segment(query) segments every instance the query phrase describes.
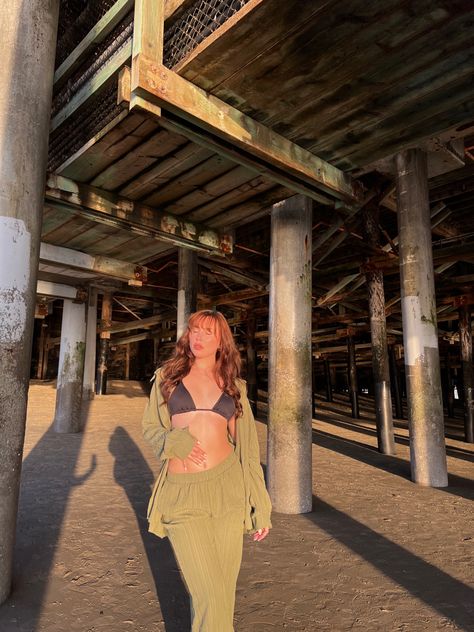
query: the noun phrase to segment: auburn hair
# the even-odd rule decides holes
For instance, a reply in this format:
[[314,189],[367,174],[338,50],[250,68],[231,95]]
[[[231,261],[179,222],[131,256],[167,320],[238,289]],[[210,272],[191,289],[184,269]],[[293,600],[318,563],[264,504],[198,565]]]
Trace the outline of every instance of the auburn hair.
[[202,310],[192,314],[189,318],[187,328],[178,340],[172,357],[165,362],[162,367],[160,387],[166,402],[168,400],[171,392],[184,377],[189,373],[194,362],[195,357],[190,348],[189,339],[190,331],[195,327],[210,328],[216,332],[219,340],[219,347],[216,353],[216,362],[214,370],[216,381],[221,389],[233,398],[236,409],[236,418],[242,414],[242,406],[240,400],[240,392],[236,384],[236,379],[240,377],[241,359],[228,323],[224,316],[219,312],[212,310]]

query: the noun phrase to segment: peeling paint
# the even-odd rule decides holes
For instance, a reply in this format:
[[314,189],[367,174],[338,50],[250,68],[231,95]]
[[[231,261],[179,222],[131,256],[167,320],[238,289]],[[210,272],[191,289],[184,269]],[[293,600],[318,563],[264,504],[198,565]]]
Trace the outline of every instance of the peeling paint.
[[8,344],[19,342],[23,338],[26,326],[28,281],[30,276],[30,260],[31,236],[23,221],[15,218],[1,216],[0,221],[0,342]]
[[425,354],[425,348],[438,349],[438,340],[436,326],[432,321],[432,313],[429,318],[422,314],[420,299],[418,296],[407,296],[401,299],[404,327],[405,364],[413,367]]

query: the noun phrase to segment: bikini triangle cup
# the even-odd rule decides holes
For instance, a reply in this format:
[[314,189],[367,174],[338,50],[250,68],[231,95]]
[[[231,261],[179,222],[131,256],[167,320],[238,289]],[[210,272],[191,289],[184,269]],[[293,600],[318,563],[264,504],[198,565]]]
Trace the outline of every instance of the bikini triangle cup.
[[232,397],[223,391],[218,399],[215,403],[212,408],[197,408],[190,393],[182,381],[180,381],[172,393],[169,399],[168,404],[169,411],[171,416],[182,413],[194,411],[208,411],[217,413],[229,421],[235,413],[235,404]]

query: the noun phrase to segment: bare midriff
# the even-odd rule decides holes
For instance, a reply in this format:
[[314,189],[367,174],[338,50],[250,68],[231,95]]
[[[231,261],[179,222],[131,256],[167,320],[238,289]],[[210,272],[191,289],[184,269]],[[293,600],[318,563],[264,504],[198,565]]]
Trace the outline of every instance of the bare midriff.
[[186,473],[201,472],[213,468],[226,459],[234,448],[229,441],[228,432],[233,439],[235,435],[235,416],[228,421],[221,415],[210,410],[201,411],[197,410],[173,415],[171,422],[173,428],[187,428],[191,435],[198,440],[202,449],[206,454],[206,462],[202,465],[198,465],[189,459],[181,459],[173,457],[169,460],[168,469],[169,473]]

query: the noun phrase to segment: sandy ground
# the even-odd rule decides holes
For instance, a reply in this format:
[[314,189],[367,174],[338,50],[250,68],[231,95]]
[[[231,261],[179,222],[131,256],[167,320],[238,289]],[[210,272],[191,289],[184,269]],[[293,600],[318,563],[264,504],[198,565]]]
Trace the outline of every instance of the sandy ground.
[[[314,511],[310,514],[296,516],[274,515],[274,528],[266,541],[258,544],[247,538],[238,588],[235,624],[237,632],[310,631],[428,631],[455,630],[474,631],[474,447],[448,438],[449,488],[443,489],[422,488],[410,483],[406,429],[397,427],[397,457],[385,457],[374,451],[375,439],[369,401],[362,404],[362,418],[355,426],[347,416],[341,400],[330,406],[321,402],[319,418],[314,425],[313,468]],[[87,423],[84,434],[58,435],[49,430],[54,410],[55,391],[52,383],[31,385],[12,597],[0,609],[0,632],[189,632],[188,600],[168,543],[147,533],[145,515],[148,494],[158,466],[141,436],[140,422],[145,400],[139,383],[114,382],[108,396],[95,399],[84,413]],[[265,424],[258,423],[262,447],[265,443]]]

